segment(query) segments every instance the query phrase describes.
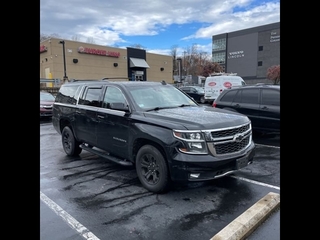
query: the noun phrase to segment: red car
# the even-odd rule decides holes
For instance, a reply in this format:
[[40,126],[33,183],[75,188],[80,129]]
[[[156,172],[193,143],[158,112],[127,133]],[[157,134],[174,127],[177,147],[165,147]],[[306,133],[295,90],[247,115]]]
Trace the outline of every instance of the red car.
[[53,104],[55,100],[55,98],[51,93],[47,92],[40,92],[40,118],[43,117],[52,117],[52,112]]

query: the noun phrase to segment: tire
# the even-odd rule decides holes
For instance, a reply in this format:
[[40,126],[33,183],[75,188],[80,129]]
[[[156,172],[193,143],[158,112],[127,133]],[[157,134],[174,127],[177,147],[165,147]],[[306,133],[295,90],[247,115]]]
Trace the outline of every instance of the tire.
[[76,156],[80,154],[82,150],[79,145],[81,144],[76,140],[72,131],[69,127],[64,127],[63,131],[62,132],[62,142],[63,148],[65,152],[68,156]]
[[159,150],[155,147],[151,145],[145,145],[140,148],[137,155],[135,165],[137,174],[140,181],[143,186],[148,190],[155,193],[162,193],[168,190],[170,180],[169,175],[168,166],[166,161],[164,157]]
[[204,97],[201,97],[200,99],[200,103],[204,104],[206,101]]

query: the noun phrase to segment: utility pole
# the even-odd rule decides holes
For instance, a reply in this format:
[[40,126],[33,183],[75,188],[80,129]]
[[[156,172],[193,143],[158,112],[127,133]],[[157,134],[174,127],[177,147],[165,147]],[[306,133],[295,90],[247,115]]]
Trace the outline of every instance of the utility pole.
[[65,42],[66,41],[62,40],[58,42],[61,44],[62,44],[63,48],[63,58],[64,70],[64,74],[63,78],[64,82],[67,80],[68,80],[66,69],[66,65],[65,50]]

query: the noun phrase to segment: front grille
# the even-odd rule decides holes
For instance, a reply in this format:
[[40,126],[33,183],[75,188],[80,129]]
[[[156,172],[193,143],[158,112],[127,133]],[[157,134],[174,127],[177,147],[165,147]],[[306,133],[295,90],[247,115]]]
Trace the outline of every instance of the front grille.
[[251,144],[252,134],[251,127],[251,123],[231,128],[224,129],[218,130],[212,130],[209,135],[210,140],[208,143],[209,149],[212,155],[216,156],[229,154],[233,154],[241,151],[246,148]]
[[250,139],[250,135],[248,135],[240,142],[231,142],[220,144],[215,145],[216,154],[218,155],[231,153],[235,153],[239,151],[240,151],[248,146]]
[[212,139],[213,138],[215,138],[226,137],[234,135],[238,133],[243,133],[250,129],[250,124],[248,124],[243,126],[242,126],[230,129],[229,129],[218,131],[211,132]]

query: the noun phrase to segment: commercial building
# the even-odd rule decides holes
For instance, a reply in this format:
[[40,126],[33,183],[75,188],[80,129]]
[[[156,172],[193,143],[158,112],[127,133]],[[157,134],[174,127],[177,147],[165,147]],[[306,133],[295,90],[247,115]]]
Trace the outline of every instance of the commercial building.
[[280,22],[270,24],[223,34],[212,36],[212,61],[218,63],[224,67],[224,72],[231,73],[236,73],[244,79],[247,83],[262,82],[267,82],[266,76],[268,68],[274,65],[280,65]]
[[50,38],[40,43],[40,84],[42,78],[47,86],[53,86],[51,82],[45,80],[56,79],[61,79],[61,84],[67,79],[91,79],[114,78],[126,78],[130,81],[145,81],[149,80],[156,81],[160,81],[164,80],[169,83],[173,83],[173,56],[150,53],[143,49],[132,48],[128,47],[126,49],[104,46],[76,41],[67,40],[56,38]]

